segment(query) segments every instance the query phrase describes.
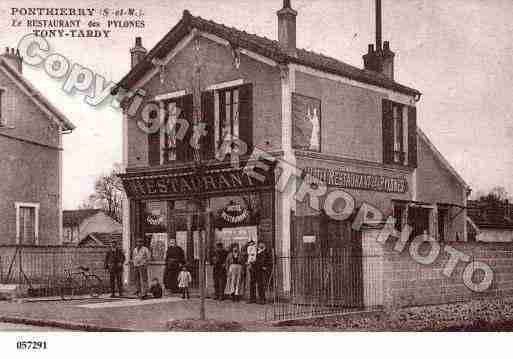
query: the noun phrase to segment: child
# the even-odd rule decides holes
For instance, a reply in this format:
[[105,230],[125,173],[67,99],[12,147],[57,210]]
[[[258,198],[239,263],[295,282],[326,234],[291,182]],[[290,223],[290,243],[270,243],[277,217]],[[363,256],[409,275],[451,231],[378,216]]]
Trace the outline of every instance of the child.
[[162,298],[163,289],[157,278],[153,278],[152,281],[151,286],[149,290],[153,297],[154,298]]
[[189,286],[192,281],[191,273],[189,271],[186,266],[187,265],[182,265],[181,270],[178,276],[178,286],[182,291],[182,298],[185,299],[185,298],[190,299],[189,294]]

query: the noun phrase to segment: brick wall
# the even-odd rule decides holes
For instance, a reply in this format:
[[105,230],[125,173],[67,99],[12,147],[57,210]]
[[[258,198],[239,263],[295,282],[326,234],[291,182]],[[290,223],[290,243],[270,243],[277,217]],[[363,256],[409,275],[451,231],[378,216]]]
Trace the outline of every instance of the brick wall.
[[[481,292],[473,292],[465,286],[463,279],[463,273],[469,262],[459,262],[450,277],[446,277],[443,273],[450,255],[442,249],[438,258],[433,264],[427,265],[419,264],[412,259],[407,249],[402,253],[395,252],[389,245],[385,246],[382,253],[383,273],[383,304],[387,307],[400,307],[447,303],[493,297],[504,297],[513,295],[513,249],[510,244],[496,243],[449,243],[452,247],[469,256],[472,261],[479,261],[488,264],[494,273],[492,284],[488,290]],[[482,279],[482,271],[476,271],[474,279],[478,282]]]

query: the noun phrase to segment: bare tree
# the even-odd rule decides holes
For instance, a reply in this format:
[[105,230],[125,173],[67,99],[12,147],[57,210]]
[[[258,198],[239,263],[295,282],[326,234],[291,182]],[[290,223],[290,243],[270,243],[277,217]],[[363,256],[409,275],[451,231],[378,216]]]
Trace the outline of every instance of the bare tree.
[[98,208],[103,209],[105,213],[117,221],[122,223],[122,194],[124,190],[121,181],[117,175],[120,173],[120,166],[115,164],[113,170],[108,174],[101,175],[95,182],[94,193],[89,196],[87,201],[85,201],[79,208]]

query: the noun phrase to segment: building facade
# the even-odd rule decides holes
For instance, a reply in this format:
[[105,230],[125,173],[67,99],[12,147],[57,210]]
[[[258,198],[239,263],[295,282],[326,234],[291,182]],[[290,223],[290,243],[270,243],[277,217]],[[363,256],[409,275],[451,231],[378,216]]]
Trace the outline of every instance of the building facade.
[[[125,173],[122,177],[127,196],[124,208],[124,244],[126,250],[132,249],[136,238],[146,238],[153,250],[156,267],[162,265],[167,239],[175,238],[191,262],[198,258],[198,243],[202,229],[210,246],[216,241],[245,244],[248,240],[265,241],[279,258],[328,253],[333,248],[363,255],[372,248],[363,244],[373,232],[364,227],[355,232],[353,224],[360,209],[371,206],[381,217],[367,223],[379,224],[392,215],[398,223],[411,224],[414,235],[425,234],[439,241],[466,240],[465,206],[469,188],[418,127],[416,105],[421,95],[419,91],[396,82],[394,78],[394,55],[388,42],[381,43],[380,34],[364,56],[364,70],[335,59],[296,47],[296,11],[285,1],[278,13],[278,41],[246,33],[184,12],[183,19],[148,53],[139,37],[131,51],[132,70],[121,80],[118,90],[130,94],[124,105],[123,154]],[[280,278],[286,291],[295,282],[289,262],[283,261]],[[200,138],[199,150],[195,150],[194,130],[200,123],[207,130]],[[188,131],[183,131],[183,120],[191,124]],[[199,215],[205,206],[208,210],[208,216]],[[361,260],[350,265],[362,266]]]
[[75,127],[62,113],[45,99],[22,75],[22,60],[18,52],[13,49],[8,49],[0,58],[0,171],[2,178],[0,185],[0,244],[52,245],[61,244],[62,232],[62,135],[71,132]]

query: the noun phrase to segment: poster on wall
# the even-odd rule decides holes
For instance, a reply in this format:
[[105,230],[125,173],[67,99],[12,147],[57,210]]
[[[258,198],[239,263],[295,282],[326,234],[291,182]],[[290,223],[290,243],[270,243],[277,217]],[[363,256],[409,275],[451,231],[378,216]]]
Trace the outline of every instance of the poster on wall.
[[165,259],[167,248],[168,238],[168,234],[166,233],[153,233],[151,237],[151,247],[152,259],[156,261],[164,261]]
[[320,152],[321,108],[321,101],[318,99],[294,93],[292,97],[292,142],[293,148],[298,149],[314,151]]

